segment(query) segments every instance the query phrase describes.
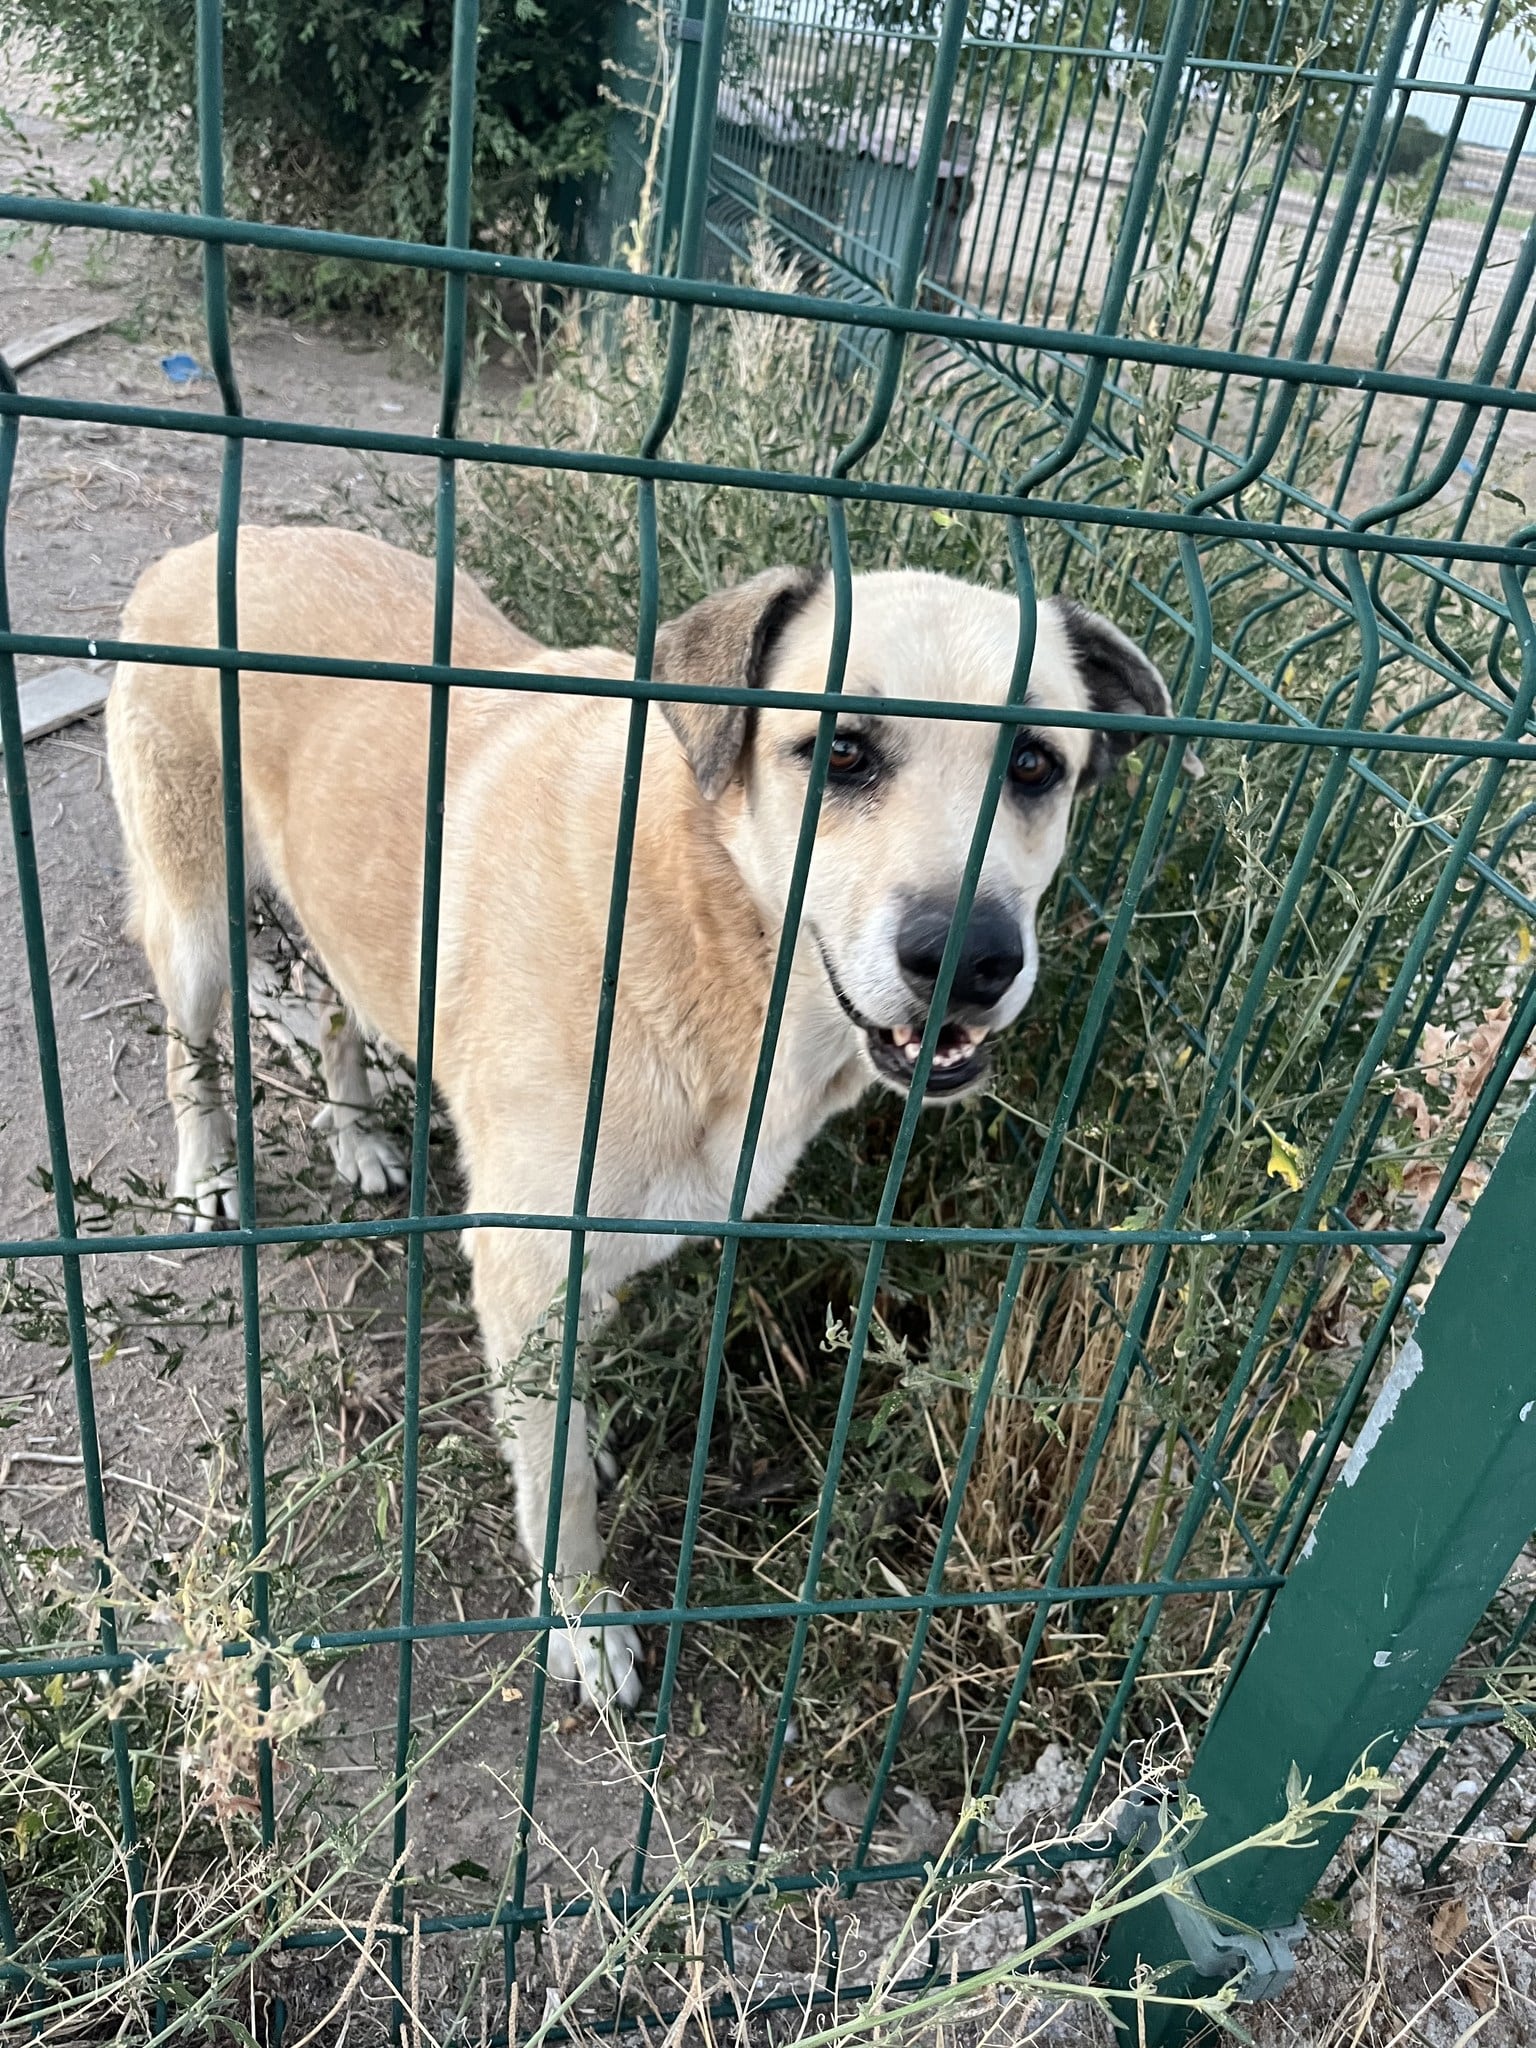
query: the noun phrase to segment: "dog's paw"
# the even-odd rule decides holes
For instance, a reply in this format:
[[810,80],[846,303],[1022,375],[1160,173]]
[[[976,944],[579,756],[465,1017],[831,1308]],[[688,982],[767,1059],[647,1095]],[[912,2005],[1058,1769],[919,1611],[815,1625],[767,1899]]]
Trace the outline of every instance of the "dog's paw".
[[184,1178],[179,1174],[173,1191],[172,1210],[175,1221],[198,1232],[211,1231],[238,1224],[237,1172],[233,1162],[223,1166]]
[[404,1190],[408,1177],[405,1155],[393,1139],[367,1117],[348,1112],[339,1122],[333,1107],[328,1104],[314,1120],[314,1129],[327,1132],[338,1177],[370,1197],[380,1197]]
[[[552,1631],[549,1643],[549,1668],[551,1675],[564,1681],[579,1683],[584,1702],[601,1715],[615,1705],[630,1712],[639,1701],[641,1642],[637,1631],[626,1623],[612,1623],[602,1628],[584,1627],[577,1618],[564,1628]],[[587,1602],[582,1614],[619,1611],[618,1595],[604,1590]]]
[[171,1205],[174,1217],[180,1225],[201,1232],[221,1228],[238,1222],[238,1206],[234,1130],[226,1108],[211,1105],[200,1112],[186,1114],[179,1128],[178,1156]]

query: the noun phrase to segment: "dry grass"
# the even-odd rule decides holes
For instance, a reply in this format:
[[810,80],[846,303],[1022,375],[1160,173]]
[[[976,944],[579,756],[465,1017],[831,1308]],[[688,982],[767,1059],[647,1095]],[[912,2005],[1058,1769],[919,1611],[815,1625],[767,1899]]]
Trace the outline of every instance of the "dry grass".
[[[476,1697],[412,1759],[416,1816],[404,1855],[392,1852],[393,1787],[384,1779],[341,1826],[305,1798],[316,1771],[312,1732],[335,1707],[324,1676],[292,1645],[275,1653],[272,1705],[260,1704],[248,1657],[221,1656],[205,1631],[216,1620],[223,1644],[250,1644],[243,1560],[212,1506],[206,1528],[183,1555],[161,1558],[155,1588],[118,1581],[116,1605],[135,1608],[141,1642],[163,1652],[117,1688],[53,1680],[0,1731],[0,1772],[37,1827],[23,1831],[18,1931],[28,2037],[45,2043],[124,2037],[149,2029],[168,2041],[222,2028],[266,2040],[281,2008],[287,2043],[387,2040],[397,1997],[413,2043],[488,2042],[507,2027],[521,2040],[596,2042],[619,2005],[639,2021],[642,2038],[740,2048],[765,2039],[817,2048],[854,2043],[1104,2041],[1109,1996],[1060,1971],[1090,1954],[1119,1915],[1163,1890],[1099,1860],[1079,1864],[1075,1907],[1038,1930],[1021,1914],[1039,1854],[1054,1851],[1103,1859],[1105,1816],[1068,1837],[1041,1812],[996,1840],[1002,1856],[983,1882],[959,1885],[937,1873],[898,1891],[841,1896],[836,1886],[777,1897],[769,1881],[728,1910],[734,1944],[728,1961],[709,1889],[736,1871],[713,1828],[664,1800],[659,1812],[660,1895],[623,1906],[578,1854],[531,1828],[558,1859],[560,1903],[518,1948],[514,1975],[502,1979],[500,1936],[472,1931],[449,1943],[424,1932],[428,1905],[409,1875],[420,1846],[422,1792],[439,1754],[527,1672],[509,1664],[483,1673]],[[137,1859],[124,1852],[99,1772],[99,1748],[109,1721],[129,1729],[141,1837]],[[88,1879],[38,1913],[25,1865],[61,1834],[76,1838],[93,1858]],[[591,1764],[615,1784],[639,1788],[643,1766],[622,1723],[599,1728]],[[253,1797],[265,1751],[278,1782],[278,1846],[264,1851],[256,1836]],[[101,1974],[69,1975],[54,1966],[100,1945],[109,1924],[127,1930],[127,1956]],[[1336,1803],[1300,1801],[1261,1841],[1275,1847],[1302,1840]],[[948,1847],[987,1812],[978,1805],[956,1815]],[[54,1714],[54,1744],[37,1741],[42,1709]],[[397,1992],[389,1970],[393,1943],[403,1959]]]

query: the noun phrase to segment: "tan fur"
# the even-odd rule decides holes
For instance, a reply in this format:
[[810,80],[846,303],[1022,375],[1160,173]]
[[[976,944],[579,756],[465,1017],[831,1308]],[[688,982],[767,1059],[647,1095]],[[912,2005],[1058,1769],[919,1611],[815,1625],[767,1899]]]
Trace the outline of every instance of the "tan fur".
[[[450,704],[435,1072],[459,1140],[471,1211],[569,1211],[586,1105],[629,712],[627,701],[456,687]],[[759,714],[680,705],[649,717],[614,1031],[592,1197],[594,1214],[723,1216],[736,1164],[806,780],[793,748],[816,731],[815,710]],[[291,904],[350,1014],[323,1046],[338,1166],[371,1193],[403,1183],[400,1153],[370,1118],[363,1034],[415,1052],[429,690],[420,685],[246,674],[240,691],[248,872]],[[878,805],[829,801],[824,810],[748,1211],[773,1200],[815,1129],[870,1085],[870,1056],[828,984],[828,963],[860,1013],[886,1026],[912,1003],[889,956],[902,894],[955,888],[996,728],[928,719],[887,723],[904,764]],[[129,857],[133,919],[168,1011],[168,1082],[181,1136],[176,1198],[208,1224],[232,1212],[230,1127],[209,1052],[227,983],[218,686],[213,670],[122,665],[107,707],[110,764]],[[243,528],[239,548],[239,640],[246,648],[396,663],[430,659],[434,576],[430,563],[341,530]],[[1013,600],[931,577],[878,576],[857,580],[847,690],[997,701],[1007,688],[1017,625]],[[543,1549],[553,1411],[529,1339],[554,1328],[569,1246],[558,1232],[487,1230],[467,1240],[496,1409],[517,1482],[520,1535],[535,1558]],[[831,593],[778,570],[698,607],[659,636],[658,674],[820,693],[831,632]],[[207,647],[216,642],[212,539],[170,554],[142,577],[124,616],[126,638]],[[453,661],[466,668],[629,677],[631,659],[601,647],[551,653],[515,629],[462,574],[456,584]],[[982,875],[1027,923],[1065,848],[1071,786],[1055,799],[999,818]],[[567,1607],[603,1606],[593,1472],[579,1403],[570,1431],[555,1592]],[[597,1701],[638,1695],[632,1630],[571,1628],[556,1663]],[[675,1238],[593,1233],[582,1312],[595,1317],[628,1274],[669,1254]],[[1081,704],[1084,695],[1056,615],[1044,607],[1031,698]],[[1088,770],[1090,734],[1055,733],[1073,785]],[[1005,1023],[1029,995],[1024,976],[995,1021]]]

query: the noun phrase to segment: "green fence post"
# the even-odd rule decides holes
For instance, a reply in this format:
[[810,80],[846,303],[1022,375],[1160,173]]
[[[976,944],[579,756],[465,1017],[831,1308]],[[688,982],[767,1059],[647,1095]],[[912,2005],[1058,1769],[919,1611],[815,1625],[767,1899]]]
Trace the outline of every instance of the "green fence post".
[[[679,248],[689,176],[690,151],[704,31],[705,0],[682,0],[677,10],[675,31],[676,71],[656,240],[651,260],[657,269],[664,270]],[[664,19],[657,32],[665,37],[669,33],[670,23]]]
[[[258,1223],[247,935],[247,886],[239,669],[232,662],[218,670],[226,896],[226,929],[229,955],[231,1064],[235,1115],[237,1214],[244,1230]],[[267,1484],[259,1249],[248,1242],[239,1251],[251,1562],[250,1599],[254,1639],[263,1645],[270,1636],[270,1582],[266,1564],[268,1541]],[[224,114],[223,11],[219,0],[198,0],[195,23],[200,204],[210,218],[224,215]],[[221,654],[238,649],[238,540],[241,518],[244,442],[233,435],[223,443],[217,520],[216,627]],[[244,413],[231,344],[226,249],[210,242],[203,249],[205,327],[211,364],[224,414],[236,419]],[[264,1740],[257,1749],[257,1786],[262,1842],[270,1847],[276,1832],[271,1748]],[[264,1714],[271,1704],[271,1669],[263,1657],[254,1671],[258,1705]]]
[[[394,1995],[389,2014],[390,2039],[420,2035],[420,2015],[405,2001],[404,1938],[411,1787],[415,1747],[413,1695],[419,1489],[420,1401],[426,1242],[419,1230],[408,1239],[403,1361],[399,1613],[396,1708],[389,1979]],[[424,827],[413,1116],[408,1205],[412,1220],[423,1220],[430,1207],[430,1154],[447,757],[451,683],[437,679],[430,687],[424,798]],[[468,278],[461,270],[445,274],[438,438],[446,450],[438,459],[434,519],[434,590],[432,659],[439,671],[452,664],[457,518],[456,459],[450,448],[457,435],[466,353]],[[470,246],[480,0],[454,0],[449,139],[444,245],[456,251]]]
[[[1283,1816],[1292,1766],[1318,1795],[1341,1786],[1364,1753],[1386,1765],[1407,1737],[1522,1549],[1536,1521],[1536,1340],[1531,1331],[1530,1229],[1536,1213],[1536,1103],[1527,1107],[1438,1279],[1414,1338],[1404,1344],[1316,1524],[1199,1749],[1187,1783],[1206,1811],[1191,1862],[1240,1843]],[[1307,1845],[1235,1857],[1204,1877],[1200,1896],[1222,1927],[1265,1930],[1293,1923],[1352,1824],[1342,1813],[1315,1828]],[[1169,1913],[1161,1900],[1125,1916],[1111,1939],[1106,1976],[1129,1985],[1138,1962],[1176,1968],[1165,1990],[1199,1988]],[[1145,2039],[1153,2044],[1185,2038],[1189,2023],[1180,2011],[1148,2007]]]

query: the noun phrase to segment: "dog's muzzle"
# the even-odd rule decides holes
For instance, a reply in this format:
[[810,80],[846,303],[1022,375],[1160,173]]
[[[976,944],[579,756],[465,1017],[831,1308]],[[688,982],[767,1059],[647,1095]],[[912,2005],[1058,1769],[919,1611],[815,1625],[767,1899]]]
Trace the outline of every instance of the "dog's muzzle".
[[[817,947],[829,985],[845,1015],[863,1035],[872,1066],[879,1077],[900,1092],[910,1092],[927,1020],[914,1026],[881,1027],[864,1017],[847,997],[818,938]],[[924,1091],[924,1100],[952,1099],[979,1086],[991,1068],[987,1029],[950,1019],[941,1025]]]

